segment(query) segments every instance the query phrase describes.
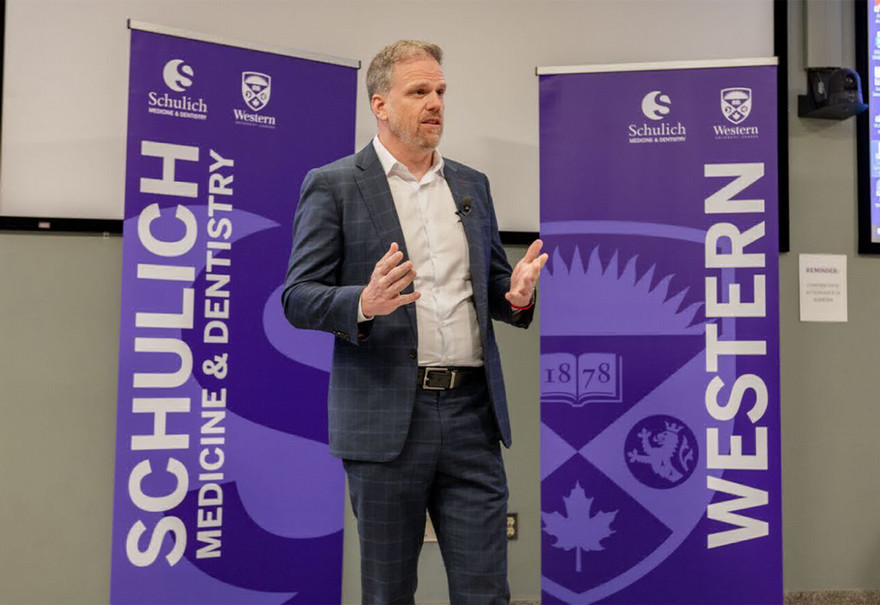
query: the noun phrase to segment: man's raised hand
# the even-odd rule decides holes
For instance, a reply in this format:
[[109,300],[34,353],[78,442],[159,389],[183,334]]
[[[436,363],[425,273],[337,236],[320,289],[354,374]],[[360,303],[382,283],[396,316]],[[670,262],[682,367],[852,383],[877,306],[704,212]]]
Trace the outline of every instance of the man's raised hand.
[[412,303],[420,297],[420,293],[401,294],[401,291],[408,287],[416,277],[411,260],[400,264],[404,254],[399,251],[397,243],[392,243],[385,255],[377,262],[371,276],[370,281],[362,292],[360,302],[362,311],[365,317],[370,318],[379,315],[388,315],[400,306]]
[[549,258],[546,253],[540,254],[543,243],[539,238],[530,245],[525,255],[517,264],[512,272],[509,292],[504,296],[513,307],[525,308],[530,305],[535,286],[541,270]]

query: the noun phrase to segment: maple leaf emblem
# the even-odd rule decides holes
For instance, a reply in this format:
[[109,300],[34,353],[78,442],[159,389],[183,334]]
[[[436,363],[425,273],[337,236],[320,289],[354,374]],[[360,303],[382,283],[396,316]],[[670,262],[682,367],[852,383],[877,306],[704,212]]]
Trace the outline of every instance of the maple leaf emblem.
[[575,548],[576,556],[576,571],[581,572],[581,551],[604,551],[601,541],[616,532],[609,527],[614,520],[618,511],[604,512],[598,511],[595,515],[591,514],[593,498],[587,498],[578,481],[567,497],[563,497],[566,513],[566,517],[557,512],[542,512],[542,519],[544,523],[544,531],[557,539],[553,546],[567,551]]

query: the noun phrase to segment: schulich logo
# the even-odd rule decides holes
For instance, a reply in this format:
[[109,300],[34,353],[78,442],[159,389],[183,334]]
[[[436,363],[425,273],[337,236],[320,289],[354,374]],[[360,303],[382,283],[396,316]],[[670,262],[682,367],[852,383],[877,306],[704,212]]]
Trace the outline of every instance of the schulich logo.
[[664,94],[658,90],[647,93],[642,99],[641,108],[644,115],[651,120],[661,120],[670,113],[670,109],[671,101],[668,95]]
[[191,86],[193,82],[192,77],[194,74],[192,67],[184,63],[183,59],[174,59],[167,62],[163,70],[163,78],[166,85],[172,90],[176,92],[182,92]]
[[[202,98],[195,99],[187,95],[169,94],[166,90],[161,93],[154,91],[148,91],[148,112],[153,114],[202,120],[207,118],[207,105]],[[194,69],[180,58],[167,61],[162,70],[162,77],[166,86],[175,93],[182,93],[194,84]]]
[[632,123],[628,125],[628,138],[630,143],[665,143],[684,142],[686,138],[686,128],[681,122],[671,123],[665,120],[671,113],[672,101],[668,95],[659,90],[653,90],[644,95],[641,100],[641,111],[645,118],[653,122]]

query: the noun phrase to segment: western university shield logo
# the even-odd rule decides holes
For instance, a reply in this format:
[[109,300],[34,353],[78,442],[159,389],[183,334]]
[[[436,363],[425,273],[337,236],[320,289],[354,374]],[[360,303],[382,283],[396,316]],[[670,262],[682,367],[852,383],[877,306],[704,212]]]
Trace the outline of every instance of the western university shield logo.
[[721,89],[721,106],[722,112],[725,118],[732,123],[737,125],[744,121],[750,114],[752,106],[752,91],[750,88],[738,87]]
[[242,96],[247,105],[254,111],[260,111],[268,104],[271,94],[271,77],[266,74],[248,71],[242,73]]

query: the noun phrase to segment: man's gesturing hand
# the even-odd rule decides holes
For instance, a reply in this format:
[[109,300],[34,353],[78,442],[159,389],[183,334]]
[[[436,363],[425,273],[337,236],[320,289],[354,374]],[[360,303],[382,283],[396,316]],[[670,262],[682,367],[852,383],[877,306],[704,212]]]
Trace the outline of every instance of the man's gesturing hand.
[[549,258],[546,253],[540,254],[543,243],[539,238],[530,245],[525,255],[517,264],[512,272],[509,292],[504,296],[513,307],[529,307],[533,293],[541,270]]
[[388,251],[376,264],[369,283],[362,292],[360,301],[363,314],[368,318],[380,315],[388,315],[400,306],[414,302],[420,297],[420,293],[401,294],[401,291],[411,284],[416,276],[411,260],[399,264],[403,257],[403,253],[399,251],[397,243],[392,243]]

